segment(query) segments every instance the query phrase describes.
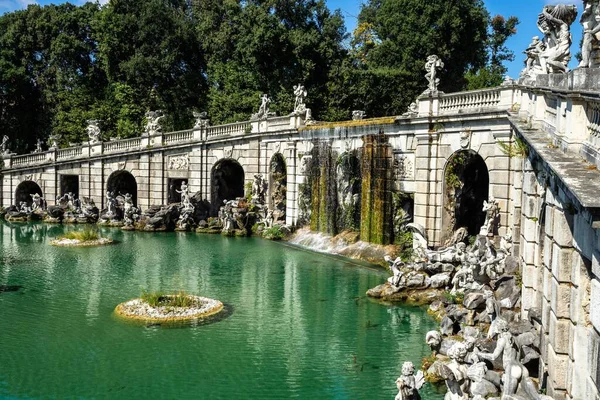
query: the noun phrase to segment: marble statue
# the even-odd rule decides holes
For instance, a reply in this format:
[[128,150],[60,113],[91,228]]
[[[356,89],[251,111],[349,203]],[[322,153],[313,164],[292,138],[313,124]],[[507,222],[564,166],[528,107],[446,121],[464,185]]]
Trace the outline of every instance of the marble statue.
[[440,70],[444,68],[444,64],[440,58],[436,55],[430,55],[427,59],[427,61],[425,65],[425,69],[427,72],[425,76],[428,82],[428,87],[427,92],[432,93],[438,91],[438,87],[440,80],[437,76],[437,70]]
[[87,126],[86,131],[88,135],[90,145],[91,144],[97,144],[95,143],[101,142],[101,131],[99,125],[98,127],[99,121],[97,120],[88,120],[87,122]]
[[448,357],[452,360],[448,363],[443,365],[443,366],[439,371],[440,375],[445,381],[448,390],[444,398],[446,400],[468,400],[470,393],[470,384],[471,382],[468,376],[468,367],[465,362],[465,358],[467,355],[467,350],[465,344],[461,342],[456,342],[448,351]]
[[500,315],[500,307],[495,297],[493,291],[489,290],[484,291],[485,303],[485,307],[486,313],[490,322],[490,327],[488,331],[487,337],[490,338],[494,336],[495,325],[494,323]]
[[534,74],[536,69],[541,70],[540,56],[546,48],[545,44],[540,40],[538,36],[534,36],[531,43],[528,46],[524,53],[527,57],[525,62],[526,66],[522,73],[524,75]]
[[598,66],[594,59],[600,49],[600,0],[583,0],[583,12],[581,16],[580,21],[583,26],[583,39],[581,53],[581,61],[578,66],[580,68],[589,68]]
[[57,135],[51,135],[48,139],[49,148],[54,149],[58,148],[58,144],[59,136]]
[[396,385],[399,391],[394,400],[419,400],[421,398],[418,392],[423,386],[425,382],[424,373],[419,370],[415,375],[415,368],[413,363],[409,361],[403,363],[402,370],[402,374],[396,381]]
[[165,117],[161,109],[154,111],[147,111],[145,114],[146,121],[145,132],[148,135],[153,135],[158,134],[162,132],[162,121]]
[[410,117],[417,116],[418,114],[418,106],[417,102],[411,102],[409,106],[408,107],[406,112],[401,115],[404,117]]
[[294,113],[301,113],[305,112],[306,109],[305,100],[307,96],[307,92],[304,86],[300,84],[294,86],[294,94],[295,98]]
[[36,153],[40,153],[43,152],[42,145],[42,143],[40,139],[38,139],[36,143],[36,147],[34,151],[32,152]]
[[251,120],[256,120],[265,119],[270,115],[269,110],[269,105],[271,102],[267,94],[263,94],[260,98],[261,100],[261,104],[257,113],[252,115]]
[[9,139],[10,138],[6,135],[3,135],[2,141],[0,144],[0,154],[4,155],[8,155],[9,153],[7,146]]
[[35,193],[30,195],[32,198],[32,211],[43,210],[44,208],[44,201],[43,197],[39,194]]
[[254,175],[254,179],[255,177],[252,187],[252,202],[255,204],[265,204],[266,194],[268,185],[266,181],[261,174]]
[[495,197],[490,197],[489,201],[484,201],[483,209],[482,211],[486,212],[486,217],[483,225],[480,230],[480,235],[487,236],[493,236],[495,231],[497,228],[497,221],[499,214],[499,208],[498,201],[493,198]]
[[356,121],[365,119],[366,115],[365,111],[359,110],[356,110],[352,111],[352,120]]
[[274,211],[268,208],[265,216],[262,220],[261,222],[262,222],[265,228],[269,228],[273,227],[275,218],[274,217]]
[[440,349],[440,346],[442,342],[442,337],[440,332],[436,330],[432,330],[432,331],[427,332],[425,340],[427,345],[429,346],[433,354],[433,355],[437,355]]
[[106,194],[107,208],[107,212],[106,216],[109,218],[113,218],[113,217],[117,216],[117,200],[113,191],[107,191]]
[[180,190],[175,191],[181,195],[181,202],[182,206],[186,209],[193,208],[193,205],[191,204],[188,185],[187,184],[184,180],[181,184]]
[[400,257],[399,257],[394,260],[389,256],[385,256],[384,258],[386,262],[388,262],[390,269],[392,273],[392,277],[389,278],[388,281],[391,285],[397,288],[404,286],[403,278],[404,272],[401,270],[404,266],[404,261],[403,263]]
[[570,30],[570,26],[574,21],[577,14],[576,5],[569,6],[562,4],[553,6],[545,5],[538,19],[538,27],[545,36],[544,39],[545,50],[539,56],[541,68],[541,73],[564,73],[568,71],[567,65],[571,57],[570,48],[572,41]]
[[26,201],[21,201],[19,207],[19,211],[22,213],[29,214],[32,212],[32,208],[30,207]]
[[193,114],[195,121],[193,129],[204,129],[209,127],[210,125],[210,121],[209,121],[207,112],[198,112],[194,111]]

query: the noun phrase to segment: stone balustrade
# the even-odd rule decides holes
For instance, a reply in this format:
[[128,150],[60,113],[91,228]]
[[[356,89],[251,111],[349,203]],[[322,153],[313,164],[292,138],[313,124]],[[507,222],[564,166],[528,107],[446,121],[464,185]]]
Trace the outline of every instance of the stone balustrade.
[[207,128],[207,140],[220,137],[227,136],[234,136],[243,135],[250,132],[251,126],[249,122],[237,122],[223,125],[215,126]]
[[179,131],[167,133],[163,135],[163,144],[168,145],[176,143],[187,142],[191,142],[194,138],[194,130],[182,130],[184,131]]
[[52,162],[54,158],[54,151],[48,151],[46,152],[34,153],[11,157],[11,166],[17,168],[23,166],[42,164],[48,162]]
[[439,113],[455,112],[463,110],[476,110],[493,108],[500,106],[501,98],[501,88],[489,89],[455,93],[441,96],[439,102]]
[[134,138],[132,139],[127,139],[105,142],[103,144],[103,152],[106,153],[120,152],[122,151],[137,150],[141,148],[141,138]]
[[82,157],[84,155],[83,146],[76,146],[78,147],[73,147],[61,149],[57,150],[56,155],[56,161],[66,160],[78,158]]

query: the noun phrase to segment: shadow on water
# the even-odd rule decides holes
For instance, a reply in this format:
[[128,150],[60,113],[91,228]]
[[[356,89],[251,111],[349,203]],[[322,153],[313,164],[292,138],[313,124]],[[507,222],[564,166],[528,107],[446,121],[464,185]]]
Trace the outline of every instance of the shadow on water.
[[9,292],[14,292],[18,291],[23,288],[22,286],[18,285],[0,285],[0,293]]
[[224,304],[222,311],[213,315],[201,318],[185,321],[163,322],[148,322],[126,319],[113,313],[113,317],[120,322],[124,322],[133,325],[135,325],[149,329],[155,329],[164,328],[169,329],[192,328],[208,325],[222,321],[230,317],[234,311],[234,306],[230,304]]

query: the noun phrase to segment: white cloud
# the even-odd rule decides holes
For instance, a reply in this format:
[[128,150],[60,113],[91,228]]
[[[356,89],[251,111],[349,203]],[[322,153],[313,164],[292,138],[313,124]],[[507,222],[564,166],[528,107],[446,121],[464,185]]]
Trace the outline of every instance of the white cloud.
[[5,12],[12,11],[25,8],[29,5],[34,4],[38,4],[37,1],[33,0],[0,0],[0,12]]
[[546,0],[545,3],[549,5],[563,4],[568,5],[574,5],[572,4],[578,5],[576,6],[582,5],[582,0]]

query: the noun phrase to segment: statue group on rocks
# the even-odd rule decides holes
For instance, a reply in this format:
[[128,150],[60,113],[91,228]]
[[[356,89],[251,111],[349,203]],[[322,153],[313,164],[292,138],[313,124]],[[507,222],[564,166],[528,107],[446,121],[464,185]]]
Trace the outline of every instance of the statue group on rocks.
[[[432,350],[433,359],[423,366],[425,380],[445,382],[447,389],[446,400],[482,399],[493,398],[530,400],[547,399],[539,391],[530,371],[537,375],[537,365],[540,355],[540,342],[538,330],[541,323],[538,311],[531,310],[528,318],[521,318],[520,310],[521,292],[518,274],[518,260],[511,255],[512,241],[510,230],[502,237],[497,236],[499,217],[499,203],[491,197],[483,206],[487,218],[473,244],[466,245],[466,233],[454,235],[459,241],[446,247],[435,250],[430,249],[424,227],[414,223],[406,225],[413,233],[413,255],[410,261],[386,257],[392,275],[387,282],[366,292],[370,296],[390,301],[400,301],[409,298],[419,298],[430,305],[428,311],[440,321],[439,330],[429,331],[424,339]],[[395,399],[419,399],[418,391],[422,385],[422,370],[415,374],[406,362],[401,376],[396,382],[399,392]]]

